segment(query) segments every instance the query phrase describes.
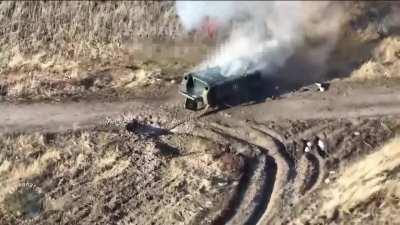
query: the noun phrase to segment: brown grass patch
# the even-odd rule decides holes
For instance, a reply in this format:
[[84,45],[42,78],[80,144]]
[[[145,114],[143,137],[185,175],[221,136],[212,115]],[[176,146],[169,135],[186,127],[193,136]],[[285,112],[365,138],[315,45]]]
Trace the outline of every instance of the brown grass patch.
[[162,2],[140,1],[93,1],[89,2],[81,1],[29,1],[11,2],[0,2],[0,22],[1,26],[0,31],[2,35],[0,42],[2,46],[12,42],[15,47],[22,51],[36,51],[40,50],[45,46],[50,50],[55,52],[69,55],[73,55],[89,50],[96,51],[96,47],[109,43],[113,43],[117,44],[129,39],[140,38],[175,37],[180,34],[181,28],[176,18],[174,11],[174,2],[168,1]]
[[383,40],[374,50],[372,59],[363,64],[359,69],[354,71],[351,75],[350,79],[355,80],[363,80],[383,78],[396,78],[400,77],[399,70],[400,72],[400,36],[396,36],[392,37],[389,37]]
[[322,195],[324,199],[321,209],[323,214],[333,215],[336,209],[345,214],[349,214],[356,220],[358,215],[372,213],[365,210],[371,202],[377,202],[378,211],[380,216],[385,218],[385,221],[389,221],[393,216],[393,212],[399,209],[400,203],[400,184],[399,180],[400,164],[400,138],[396,138],[384,146],[383,148],[368,156],[364,159],[345,169],[336,181],[324,191]]

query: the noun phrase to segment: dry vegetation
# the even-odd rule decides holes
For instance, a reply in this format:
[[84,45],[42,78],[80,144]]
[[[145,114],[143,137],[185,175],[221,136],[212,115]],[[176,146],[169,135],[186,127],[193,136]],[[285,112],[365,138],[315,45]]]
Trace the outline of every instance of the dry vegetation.
[[107,44],[119,45],[126,41],[141,38],[177,38],[182,32],[174,11],[173,2],[167,1],[159,2],[143,1],[32,1],[2,1],[0,5],[0,22],[1,26],[0,33],[2,37],[0,41],[3,51],[10,49],[24,53],[38,52],[44,49],[57,53],[69,56],[85,54],[91,51],[106,51]]
[[[123,224],[193,224],[218,214],[220,205],[228,191],[232,188],[231,183],[240,173],[240,168],[226,170],[224,161],[217,155],[222,153],[218,144],[209,141],[199,148],[197,143],[205,140],[190,136],[166,136],[164,140],[170,144],[149,139],[137,141],[139,137],[126,131],[90,131],[67,133],[45,133],[4,135],[0,136],[0,216],[0,224],[17,224],[3,214],[12,215],[15,209],[23,207],[17,202],[9,203],[10,195],[15,188],[28,182],[38,186],[46,193],[48,204],[38,224],[92,224],[93,220],[100,224],[116,224],[116,220]],[[173,155],[168,152],[179,146],[185,147],[174,151]],[[206,218],[202,216],[209,211]]]
[[318,198],[318,207],[314,204],[308,208],[313,210],[312,214],[306,211],[300,217],[299,221],[307,221],[312,224],[380,224],[399,224],[398,217],[400,212],[400,139],[398,136],[378,150],[346,168],[338,174],[331,178],[336,180],[330,184],[326,184],[320,191]]
[[[217,215],[222,206],[225,193],[234,188],[239,168],[224,164],[224,160],[240,166],[240,160],[226,153],[217,158],[213,151],[221,146],[197,137],[173,136],[161,144],[151,139],[141,140],[124,131],[100,130],[54,134],[20,134],[0,136],[0,211],[7,210],[4,201],[11,189],[26,181],[38,184],[56,200],[52,204],[57,211],[50,215],[45,214],[43,222],[58,223],[61,218],[69,224],[82,222],[93,225],[92,218],[101,225],[113,221],[121,221],[125,223],[188,224],[207,223],[209,218]],[[182,52],[166,47],[171,40],[183,41],[194,37],[184,32],[177,18],[173,2],[126,1],[0,1],[0,100],[62,100],[89,97],[119,98],[129,96],[163,96],[159,91],[164,87],[176,83],[180,77],[196,60],[187,60],[194,55],[207,53],[208,46],[190,42],[191,47],[179,48]],[[298,217],[301,225],[305,221],[318,224],[394,224],[400,214],[400,138],[396,138],[382,148],[331,177],[332,183],[324,184],[311,195],[312,204],[304,204]],[[358,2],[349,7],[349,23],[345,25],[330,63],[331,67],[353,80],[361,80],[400,77],[400,34],[389,30],[387,35],[382,35],[380,30],[386,14],[385,4]],[[399,126],[388,124],[388,129],[399,132]],[[2,217],[0,212],[0,224],[14,223]],[[154,45],[155,40],[164,40],[168,44]]]
[[[186,40],[191,37],[184,32],[177,18],[175,11],[174,2],[168,1],[159,2],[145,1],[25,1],[2,1],[0,5],[0,75],[0,100],[39,100],[67,98],[73,98],[90,95],[94,93],[106,96],[127,96],[138,87],[145,87],[156,83],[160,84],[160,76],[166,81],[176,80],[180,71],[184,70],[193,63],[193,55],[203,54],[207,46],[186,44],[182,41],[175,45],[175,40]],[[163,40],[170,41],[166,44],[161,44]]]
[[[124,61],[116,59],[111,66],[109,63],[87,64],[73,62],[62,65],[46,65],[46,63],[38,62],[30,64],[19,64],[19,69],[16,71],[10,71],[3,74],[3,78],[0,82],[0,97],[11,100],[15,99],[36,100],[52,100],[74,98],[93,95],[102,96],[110,98],[120,96],[129,96],[129,93],[140,95],[140,92],[146,92],[146,87],[154,87],[161,84],[166,81],[177,79],[175,74],[168,72],[168,69],[177,69],[165,67],[161,69],[160,65],[150,62]],[[141,87],[140,91],[135,87]],[[26,63],[31,61],[23,61]],[[181,70],[181,67],[176,68]]]
[[[378,151],[368,156],[359,162],[347,168],[343,172],[334,184],[323,193],[329,200],[325,202],[322,211],[329,214],[333,213],[334,209],[340,206],[341,210],[346,213],[349,213],[364,203],[369,201],[375,198],[380,201],[380,207],[383,208],[382,213],[387,215],[383,216],[390,221],[390,215],[394,215],[396,214],[386,213],[385,210],[395,209],[399,206],[400,194],[399,172],[400,164],[400,137],[390,142]],[[380,200],[378,196],[382,197]]]
[[348,6],[348,11],[346,11],[347,22],[343,24],[339,38],[328,64],[331,69],[331,73],[335,74],[339,77],[349,77],[351,81],[363,81],[372,79],[387,78],[399,78],[398,72],[400,55],[399,56],[400,48],[399,42],[400,38],[400,18],[399,14],[400,10],[398,3],[390,2],[378,2],[351,2]]
[[[200,60],[209,49],[199,33],[195,35],[185,33],[180,24],[172,1],[154,2],[148,1],[21,1],[2,1],[0,5],[0,100],[39,100],[59,100],[69,98],[73,99],[94,96],[112,97],[133,96],[133,91],[142,96],[148,96],[151,91],[167,84],[178,82],[181,74]],[[349,76],[357,80],[378,77],[398,77],[399,61],[399,38],[394,34],[384,39],[379,34],[381,25],[388,17],[388,3],[377,4],[368,2],[347,3],[349,22],[344,26],[337,48],[334,52],[336,56],[329,60],[329,67],[333,69],[325,75],[329,77],[340,77]],[[149,92],[144,91],[150,85]]]
[[400,76],[398,72],[400,69],[400,36],[396,36],[392,37],[389,37],[380,42],[378,46],[374,49],[372,58],[365,63],[358,69],[352,73],[351,78],[355,80],[375,79],[382,78],[399,78]]

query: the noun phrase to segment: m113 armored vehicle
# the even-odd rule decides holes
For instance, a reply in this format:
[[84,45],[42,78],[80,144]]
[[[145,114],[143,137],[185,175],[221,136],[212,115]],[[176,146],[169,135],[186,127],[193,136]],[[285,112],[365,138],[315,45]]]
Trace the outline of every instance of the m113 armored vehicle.
[[181,83],[179,92],[186,98],[185,103],[185,108],[191,110],[198,111],[196,110],[206,109],[210,107],[214,108],[231,106],[239,102],[247,101],[261,86],[261,74],[259,71],[249,72],[247,70],[243,71],[237,71],[228,74],[219,67],[213,67],[202,70],[185,74]]

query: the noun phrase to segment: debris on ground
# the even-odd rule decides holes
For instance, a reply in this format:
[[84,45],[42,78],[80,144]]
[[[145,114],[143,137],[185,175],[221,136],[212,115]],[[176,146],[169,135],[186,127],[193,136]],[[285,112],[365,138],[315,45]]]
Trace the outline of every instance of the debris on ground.
[[323,151],[325,150],[325,143],[320,139],[318,139],[317,144],[319,148]]
[[323,92],[327,90],[328,88],[328,84],[326,83],[317,83],[319,82],[315,83],[315,84],[318,88],[320,92]]

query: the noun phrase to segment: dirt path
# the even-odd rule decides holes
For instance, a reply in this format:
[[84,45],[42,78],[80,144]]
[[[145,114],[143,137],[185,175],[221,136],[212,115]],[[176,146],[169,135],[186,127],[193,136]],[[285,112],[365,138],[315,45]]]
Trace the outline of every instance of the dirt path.
[[[223,114],[227,120],[234,119],[262,121],[285,119],[318,119],[341,118],[363,117],[400,114],[400,98],[397,85],[389,86],[378,86],[367,88],[350,85],[334,84],[327,92],[300,92],[289,95],[276,100],[269,100],[263,103],[259,104],[231,108],[211,115],[204,119],[220,119]],[[180,109],[183,100],[176,94],[163,100],[151,99],[140,99],[127,102],[82,102],[58,104],[31,104],[27,105],[19,104],[15,105],[6,103],[0,103],[0,132],[6,132],[36,130],[52,130],[56,131],[68,129],[74,129],[97,125],[105,122],[106,117],[111,117],[125,113],[136,113],[140,112],[152,114],[161,112],[160,108],[175,112],[179,120],[186,117],[191,113]]]
[[7,132],[33,130],[46,130],[59,131],[69,129],[76,129],[98,125],[102,123],[106,123],[106,118],[115,116],[127,112],[134,112],[145,111],[149,108],[159,106],[163,103],[153,99],[151,102],[143,100],[138,100],[126,102],[114,102],[110,103],[102,102],[83,102],[59,104],[50,104],[44,103],[24,105],[0,104],[0,132]]
[[400,95],[398,92],[399,85],[363,87],[357,84],[339,82],[331,84],[332,86],[327,92],[312,92],[296,93],[286,96],[281,99],[265,102],[267,103],[252,105],[247,107],[243,107],[239,110],[232,108],[225,111],[234,117],[238,117],[242,119],[253,120],[268,120],[291,119],[299,120],[302,119],[323,119],[346,118],[366,117],[375,116],[400,114]]

